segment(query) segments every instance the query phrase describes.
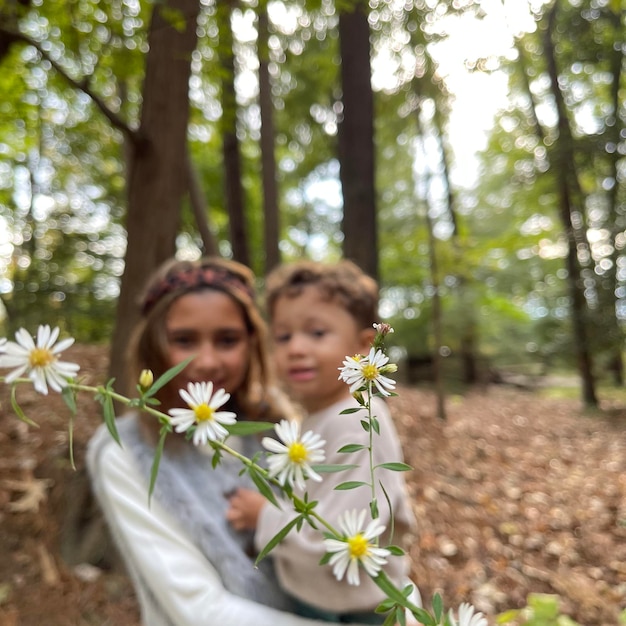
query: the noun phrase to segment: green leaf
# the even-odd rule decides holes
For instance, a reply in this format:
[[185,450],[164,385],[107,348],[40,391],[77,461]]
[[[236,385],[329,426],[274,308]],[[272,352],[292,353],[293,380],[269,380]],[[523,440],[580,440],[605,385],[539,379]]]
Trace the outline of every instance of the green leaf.
[[[386,594],[388,598],[395,600],[398,605],[405,606],[407,602],[407,600],[402,592],[396,588],[394,584],[388,578],[384,571],[381,571],[374,579],[379,588]],[[413,607],[409,609],[419,622],[425,626],[437,626],[437,623],[427,611],[418,607]]]
[[346,481],[348,482],[341,483],[334,488],[336,490],[348,490],[356,488],[362,486],[367,486],[368,483],[360,481]]
[[153,395],[176,376],[196,357],[193,356],[186,359],[180,363],[164,372],[145,393],[144,397],[149,397]]
[[396,622],[395,617],[395,613],[391,612],[386,618],[383,623],[383,626],[394,626]]
[[394,510],[392,506],[390,498],[385,488],[383,483],[379,480],[379,484],[386,500],[389,513],[390,517],[389,532],[389,537],[392,541],[395,531],[395,519]]
[[375,613],[384,613],[391,610],[396,606],[396,602],[387,598],[382,601],[379,604],[375,609]]
[[351,414],[359,411],[363,409],[363,407],[353,407],[342,410],[339,415],[344,414]]
[[[215,469],[219,464],[221,460],[222,456],[222,452],[218,447],[215,451],[211,460],[211,464],[213,469]],[[241,472],[245,471],[244,467]]]
[[374,499],[370,502],[370,507],[371,515],[373,519],[377,519],[379,517],[379,513],[377,501],[378,500]]
[[[388,545],[384,547],[391,552],[391,554],[395,556],[402,556],[406,553],[405,552],[400,546],[394,545]],[[411,589],[410,586],[409,589]]]
[[389,462],[383,463],[375,466],[375,469],[381,468],[386,469],[393,471],[409,471],[413,469],[412,467],[407,464],[398,462]]
[[497,615],[496,620],[496,624],[506,624],[516,619],[521,611],[518,609],[511,609]]
[[77,411],[76,399],[76,395],[73,389],[67,386],[62,389],[61,394],[63,399],[73,415],[76,415]]
[[150,502],[154,488],[163,451],[166,437],[168,433],[168,429],[163,426],[160,430],[159,440],[155,450],[155,454],[151,469],[148,498]]
[[379,422],[377,418],[373,416],[371,419],[371,424],[373,429],[375,433],[379,435],[380,433],[380,427]]
[[68,440],[70,459],[70,463],[73,470],[76,470],[75,462],[74,457],[74,452],[73,443],[74,439],[73,435],[74,431],[74,414],[72,414],[69,419],[68,426]]
[[313,465],[311,466],[313,470],[319,473],[334,473],[338,472],[357,468],[360,466],[353,464],[322,464],[318,465]]
[[352,453],[357,452],[364,449],[368,449],[366,448],[369,447],[361,444],[347,444],[339,449],[337,452],[340,453]]
[[406,626],[406,617],[404,608],[398,606],[396,609],[395,613],[396,623],[397,623],[401,626]]
[[16,394],[16,386],[14,383],[11,388],[11,403],[13,410],[16,414],[19,419],[29,425],[34,427],[39,428],[39,425],[34,422],[27,417],[19,405],[17,401]]
[[435,593],[432,600],[432,604],[435,618],[436,618],[437,622],[441,622],[441,617],[443,613],[443,601],[441,596],[439,593]]
[[370,425],[369,421],[365,420],[361,420],[361,425],[365,431],[369,433],[370,431]]
[[104,421],[110,434],[117,443],[121,446],[121,442],[116,425],[116,417],[112,397],[108,392],[102,397],[103,407],[103,411]]
[[296,524],[301,520],[301,515],[292,520],[272,538],[264,548],[260,552],[256,559],[255,563],[257,564],[277,545],[282,541]]
[[255,484],[260,493],[269,501],[278,508],[280,508],[279,504],[269,484],[263,475],[254,467],[249,467],[249,473],[251,478]]
[[246,421],[244,420],[231,425],[226,425],[226,428],[231,435],[244,436],[258,433],[270,430],[274,427],[274,424],[270,422],[252,421]]

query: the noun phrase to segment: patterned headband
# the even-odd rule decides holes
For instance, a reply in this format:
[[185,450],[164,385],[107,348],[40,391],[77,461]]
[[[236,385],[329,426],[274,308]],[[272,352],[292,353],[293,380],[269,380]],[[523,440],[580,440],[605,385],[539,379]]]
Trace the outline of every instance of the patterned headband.
[[169,293],[179,290],[183,293],[194,291],[207,287],[213,287],[228,292],[237,292],[254,301],[254,291],[240,276],[225,269],[212,267],[191,267],[166,276],[149,290],[142,305],[142,315],[146,316],[158,301]]

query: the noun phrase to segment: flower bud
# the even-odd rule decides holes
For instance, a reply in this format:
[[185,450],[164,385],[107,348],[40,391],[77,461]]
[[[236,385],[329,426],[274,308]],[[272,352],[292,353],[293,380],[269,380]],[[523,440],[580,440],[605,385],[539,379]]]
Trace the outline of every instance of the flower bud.
[[139,379],[139,383],[140,387],[144,392],[149,389],[152,385],[154,381],[154,376],[152,371],[148,369],[144,369],[141,373]]
[[377,323],[373,324],[374,329],[383,337],[384,337],[388,334],[393,333],[394,331],[390,324],[384,323]]

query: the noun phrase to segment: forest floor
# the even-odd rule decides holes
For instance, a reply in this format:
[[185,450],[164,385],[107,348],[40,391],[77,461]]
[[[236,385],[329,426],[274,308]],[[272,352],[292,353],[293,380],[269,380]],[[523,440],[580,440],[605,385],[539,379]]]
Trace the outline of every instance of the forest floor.
[[[418,582],[427,605],[438,590],[449,607],[468,600],[488,615],[490,624],[501,610],[524,606],[529,593],[538,592],[559,595],[562,612],[585,626],[618,626],[618,614],[626,605],[626,407],[607,405],[592,413],[583,411],[578,400],[544,398],[540,393],[493,385],[447,400],[447,421],[436,418],[434,395],[428,390],[404,388],[390,401],[408,462],[414,468],[407,477],[419,527],[411,547],[414,580]],[[40,426],[36,429],[18,420],[12,410],[7,387],[0,388],[0,626],[135,626],[139,623],[136,603],[128,580],[111,556],[102,526],[91,527],[90,536],[81,535],[83,520],[94,517],[93,504],[85,494],[84,450],[87,439],[101,420],[100,408],[91,397],[80,397],[73,444],[76,469],[71,469],[67,426],[69,413],[58,395],[40,396],[29,387],[20,386],[17,397],[26,414]],[[107,362],[104,348],[74,345],[66,354],[67,359],[81,364],[81,373],[92,385],[104,382]],[[79,562],[86,553],[99,567]]]

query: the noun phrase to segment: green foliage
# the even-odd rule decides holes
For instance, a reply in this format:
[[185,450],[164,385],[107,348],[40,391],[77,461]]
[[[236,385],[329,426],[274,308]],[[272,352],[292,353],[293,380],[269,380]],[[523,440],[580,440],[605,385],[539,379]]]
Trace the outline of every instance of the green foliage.
[[511,610],[499,615],[497,619],[497,624],[513,624],[516,626],[580,626],[579,624],[567,616],[560,613],[559,606],[559,597],[555,595],[534,593],[528,595],[527,602],[527,606],[519,610]]

